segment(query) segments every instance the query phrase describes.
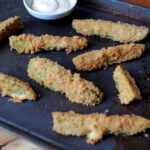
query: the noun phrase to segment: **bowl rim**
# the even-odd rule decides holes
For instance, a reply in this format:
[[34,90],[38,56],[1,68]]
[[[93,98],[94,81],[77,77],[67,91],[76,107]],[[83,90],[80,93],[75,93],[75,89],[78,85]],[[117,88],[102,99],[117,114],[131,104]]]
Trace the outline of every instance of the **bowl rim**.
[[[77,0],[74,0],[75,2],[75,4],[67,10],[66,10],[62,12],[50,12],[48,13],[44,12],[40,12],[33,10],[29,5],[28,7],[27,0],[23,0],[24,5],[26,8],[27,9],[31,12],[37,15],[50,16],[61,15],[70,11],[77,5]],[[30,1],[31,1],[32,0],[30,0]],[[71,1],[72,1],[72,0],[71,0]]]

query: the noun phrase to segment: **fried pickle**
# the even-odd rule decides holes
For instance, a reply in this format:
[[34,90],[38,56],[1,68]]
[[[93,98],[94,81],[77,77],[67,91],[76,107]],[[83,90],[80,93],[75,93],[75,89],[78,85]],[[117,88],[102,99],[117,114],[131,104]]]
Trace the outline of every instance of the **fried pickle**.
[[49,51],[54,50],[60,51],[65,49],[67,53],[71,53],[69,52],[85,49],[83,48],[87,47],[87,39],[83,37],[78,36],[66,37],[55,36],[49,35],[36,36],[31,34],[21,34],[23,35],[16,36],[12,36],[9,38],[9,42],[11,49],[15,49],[18,53],[31,53],[31,54],[39,52],[43,50]]
[[18,16],[14,16],[16,17],[12,17],[6,20],[7,21],[0,22],[0,41],[5,39],[9,37],[11,35],[17,31],[22,29],[23,28],[23,24],[22,19]]
[[104,67],[108,67],[110,65],[127,61],[134,59],[139,58],[145,50],[145,46],[144,44],[140,44],[130,43],[132,44],[126,44],[112,47],[104,48],[100,49],[102,50],[94,50],[80,55],[73,58],[73,62],[77,70],[85,70],[89,71]]
[[116,87],[119,93],[119,96],[121,104],[128,104],[132,101],[136,99],[138,100],[142,99],[140,91],[138,87],[135,82],[134,78],[132,77],[131,76],[122,66],[117,66],[113,74],[113,78],[115,82]]
[[11,101],[15,103],[17,103],[21,102],[25,100],[35,100],[37,98],[37,94],[34,91],[30,86],[29,84],[19,79],[3,73],[0,73],[0,91],[3,97],[4,96],[8,96],[12,97]]
[[53,130],[60,134],[67,136],[71,135],[74,136],[86,136],[87,138],[87,142],[91,144],[94,144],[102,139],[105,134],[113,134],[117,135],[120,134],[124,134],[130,136],[144,131],[148,128],[150,128],[150,120],[136,115],[118,115],[106,116],[108,115],[102,113],[100,114],[96,113],[90,114],[82,114],[71,112],[54,112],[52,113],[53,121]]
[[85,105],[95,105],[101,102],[103,94],[98,87],[97,87],[91,82],[84,79],[80,77],[80,74],[74,73],[76,74],[72,74],[70,70],[67,70],[63,67],[58,64],[57,63],[45,58],[40,58],[36,57],[38,58],[32,58],[29,63],[28,66],[28,76],[35,81],[41,85],[47,88],[58,92],[65,93],[67,98],[69,99],[69,101]]
[[127,23],[116,22],[101,20],[88,19],[84,19],[80,20],[81,19],[75,19],[72,24],[73,28],[79,33],[83,34],[84,35],[89,35],[87,36],[94,35],[99,36],[103,38],[108,38],[114,41],[118,41],[122,43],[136,42],[142,40],[148,35],[149,31],[149,30],[147,27],[141,26],[132,25]]

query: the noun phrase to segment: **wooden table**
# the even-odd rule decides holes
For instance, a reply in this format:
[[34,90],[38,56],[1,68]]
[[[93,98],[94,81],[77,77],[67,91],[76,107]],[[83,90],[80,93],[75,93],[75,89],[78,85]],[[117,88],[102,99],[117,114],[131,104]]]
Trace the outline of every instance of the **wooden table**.
[[150,8],[150,0],[124,0],[122,1],[128,2],[142,6]]
[[3,150],[44,150],[44,148],[42,148],[30,142],[19,138],[5,131],[3,131],[0,127],[0,149]]

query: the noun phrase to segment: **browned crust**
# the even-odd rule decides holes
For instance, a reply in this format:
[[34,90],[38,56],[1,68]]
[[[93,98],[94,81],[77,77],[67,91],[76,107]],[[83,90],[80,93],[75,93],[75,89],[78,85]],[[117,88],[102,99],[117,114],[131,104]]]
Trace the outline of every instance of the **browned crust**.
[[100,68],[107,67],[110,65],[127,61],[134,59],[139,58],[145,50],[145,46],[144,44],[140,44],[130,43],[132,44],[126,44],[112,47],[104,48],[100,49],[102,50],[94,50],[77,56],[73,58],[73,62],[77,70],[81,70],[88,71],[94,70]]
[[70,135],[75,136],[86,136],[87,138],[87,142],[91,144],[94,144],[102,139],[105,134],[113,134],[117,135],[120,134],[124,134],[130,136],[144,131],[148,128],[150,128],[150,120],[142,117],[141,116],[131,115],[117,115],[107,116],[107,115],[102,113],[102,114],[95,113],[91,114],[82,114],[71,112],[54,112],[52,113],[53,119],[53,130],[60,134],[68,136]]
[[87,105],[93,106],[100,103],[102,100],[103,94],[99,88],[93,83],[89,81],[86,80],[79,75],[81,74],[72,74],[71,71],[66,69],[55,62],[49,59],[36,57],[31,59],[28,65],[28,76],[35,81],[41,85],[45,87],[54,91],[59,91],[57,92],[65,93],[70,102],[78,103],[83,105]]
[[17,31],[22,29],[23,27],[23,23],[21,17],[17,16],[10,18],[3,22],[0,22],[0,41],[5,39],[9,37],[11,35]]
[[[11,36],[9,39],[10,46],[12,49],[16,49],[18,53],[31,53],[31,54],[39,52],[43,50],[49,51],[54,50],[60,51],[65,49],[67,53],[71,53],[69,52],[85,49],[83,48],[87,47],[87,39],[83,37],[79,36],[74,36],[70,37],[64,36],[65,37],[58,36],[54,36],[46,34],[46,35],[37,36],[30,34],[22,34],[18,36]],[[27,46],[22,47],[18,47],[17,44],[18,42],[26,43]]]
[[131,75],[127,72],[123,66],[119,65],[120,66],[117,66],[113,74],[113,78],[115,82],[116,87],[119,93],[118,95],[120,99],[121,104],[126,104],[126,105],[133,101],[134,100],[140,100],[142,99],[140,90],[139,89],[133,77],[131,77]]
[[142,26],[138,26],[131,24],[119,22],[115,22],[98,19],[99,20],[91,19],[74,19],[72,23],[73,28],[79,33],[83,34],[84,35],[89,35],[87,36],[94,35],[99,36],[103,38],[107,38],[112,40],[114,41],[118,41],[122,43],[127,43],[136,42],[142,40],[148,35],[149,31],[150,30],[146,27]]
[[8,96],[12,97],[11,101],[15,103],[19,103],[25,100],[35,100],[37,98],[37,94],[34,91],[30,86],[29,84],[19,79],[9,75],[2,73],[0,73],[0,91],[3,97],[4,96]]

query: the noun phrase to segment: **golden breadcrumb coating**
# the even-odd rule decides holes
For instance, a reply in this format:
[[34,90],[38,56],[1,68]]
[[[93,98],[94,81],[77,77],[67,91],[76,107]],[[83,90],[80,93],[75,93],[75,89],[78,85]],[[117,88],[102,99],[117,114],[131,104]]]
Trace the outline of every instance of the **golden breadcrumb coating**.
[[93,83],[82,78],[81,78],[79,74],[72,74],[70,70],[67,70],[63,67],[58,64],[57,63],[45,58],[40,58],[36,57],[38,58],[32,58],[29,63],[28,68],[28,76],[35,81],[41,85],[54,91],[59,91],[57,92],[65,93],[69,100],[69,101],[85,105],[95,105],[101,102],[103,94],[98,87],[96,87]]
[[23,27],[23,23],[21,17],[17,16],[13,17],[12,17],[6,20],[7,21],[0,22],[0,41],[5,39],[9,37],[11,35],[17,31],[22,29]]
[[66,37],[68,36],[63,37],[57,36],[47,35],[37,36],[30,34],[22,34],[18,36],[12,36],[9,38],[9,42],[11,49],[13,49],[17,50],[18,53],[35,53],[39,52],[43,50],[49,51],[53,50],[57,50],[58,51],[66,49],[66,52],[69,53],[73,51],[81,50],[87,47],[87,39],[83,37],[78,36]]
[[11,101],[15,103],[17,103],[21,102],[25,100],[35,100],[37,98],[37,94],[34,91],[30,86],[29,84],[19,79],[3,73],[0,73],[0,91],[3,97],[4,96],[8,96],[12,97]]
[[72,24],[73,28],[79,33],[83,34],[84,35],[89,35],[87,36],[94,35],[99,36],[103,38],[108,38],[113,40],[114,41],[118,41],[122,43],[126,43],[139,41],[144,39],[148,34],[149,33],[149,29],[143,26],[139,26],[133,25],[126,23],[116,22],[101,20],[88,19],[84,19],[78,20],[80,19],[75,19]]
[[134,78],[132,77],[131,76],[122,66],[117,66],[113,74],[113,78],[115,82],[116,87],[119,93],[119,96],[121,104],[128,104],[132,101],[136,99],[138,100],[142,99],[140,91],[135,82]]
[[100,50],[95,50],[88,52],[85,53],[80,55],[73,58],[73,62],[77,70],[87,70],[89,71],[104,67],[108,67],[110,65],[127,61],[134,59],[139,58],[145,50],[145,45],[143,44],[138,44],[132,43],[130,44],[124,44],[122,45],[105,48],[103,48]]
[[89,114],[82,114],[71,112],[54,112],[52,113],[53,121],[53,130],[60,134],[67,136],[71,135],[74,136],[86,136],[87,138],[87,142],[91,144],[94,144],[102,139],[105,134],[113,134],[117,135],[120,134],[124,134],[130,136],[144,131],[148,128],[150,128],[150,120],[142,117],[141,116],[131,115],[117,115],[107,116],[106,114],[100,113],[102,114],[97,113]]

